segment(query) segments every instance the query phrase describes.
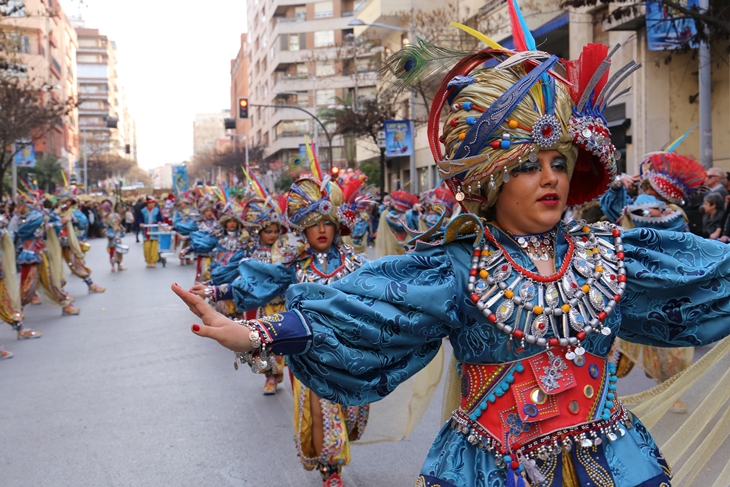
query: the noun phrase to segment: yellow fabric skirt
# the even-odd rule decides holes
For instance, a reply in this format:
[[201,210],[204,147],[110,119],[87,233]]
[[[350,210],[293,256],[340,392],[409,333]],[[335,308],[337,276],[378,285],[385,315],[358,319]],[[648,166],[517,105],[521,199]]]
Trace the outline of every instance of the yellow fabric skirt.
[[22,310],[14,309],[9,291],[7,287],[4,279],[0,279],[0,319],[11,325],[16,322],[19,322],[23,320]]
[[361,437],[367,424],[370,406],[350,407],[344,407],[324,399],[319,399],[323,418],[323,445],[321,455],[317,456],[313,444],[313,426],[310,390],[292,376],[294,395],[294,418],[295,442],[300,460],[306,470],[312,470],[322,464],[342,467],[348,464],[350,460],[350,442],[355,441]]
[[21,299],[22,305],[26,305],[30,303],[40,284],[41,291],[52,302],[64,307],[70,304],[69,296],[59,287],[53,285],[52,281],[48,257],[45,252],[41,254],[42,256],[42,262],[35,264],[21,265]]
[[145,260],[147,264],[156,264],[159,260],[159,242],[156,240],[145,240],[143,243],[143,248]]
[[62,247],[62,253],[63,257],[67,264],[73,274],[82,279],[85,279],[91,275],[91,270],[85,266],[84,260],[73,253],[70,247]]

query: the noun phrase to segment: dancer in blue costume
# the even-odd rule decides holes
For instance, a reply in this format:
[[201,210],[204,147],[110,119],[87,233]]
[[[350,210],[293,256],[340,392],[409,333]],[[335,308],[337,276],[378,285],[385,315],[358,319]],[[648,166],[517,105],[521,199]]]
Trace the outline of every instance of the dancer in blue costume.
[[[243,260],[239,266],[239,276],[230,286],[218,288],[215,293],[225,290],[224,299],[232,296],[238,308],[244,310],[259,308],[274,302],[281,312],[269,316],[282,316],[283,302],[277,300],[287,289],[298,282],[315,283],[322,286],[338,281],[360,267],[365,258],[355,253],[352,248],[338,243],[340,235],[348,231],[347,225],[354,221],[354,215],[339,211],[344,199],[342,192],[336,183],[313,177],[299,178],[292,186],[287,202],[289,224],[301,231],[308,244],[299,252],[277,250],[270,263],[252,259]],[[319,469],[325,487],[341,487],[340,470],[350,462],[350,442],[359,439],[365,431],[370,407],[363,403],[348,407],[334,401],[321,398],[295,378],[293,382],[295,442],[301,462],[307,470]],[[275,357],[268,356],[263,360],[259,360],[253,370],[266,370]]]
[[197,212],[193,212],[190,206],[191,200],[181,194],[177,203],[177,207],[173,216],[173,229],[176,233],[176,249],[180,244],[182,247],[179,253],[180,265],[188,265],[192,263],[193,255],[187,254],[186,250],[190,243],[189,237],[192,232],[196,231],[198,227],[197,222],[198,215]]
[[[286,313],[240,324],[215,313],[206,303],[175,285],[173,289],[206,326],[193,325],[192,333],[217,340],[256,368],[270,352],[287,355],[287,364],[299,380],[323,397],[345,404],[364,404],[381,399],[434,358],[443,337],[449,337],[459,364],[459,396],[451,417],[439,433],[422,467],[417,486],[470,487],[535,485],[550,486],[658,487],[670,485],[670,470],[648,431],[616,397],[616,367],[608,358],[615,338],[656,346],[699,346],[730,335],[730,248],[689,234],[641,228],[624,231],[610,224],[560,223],[565,206],[583,204],[602,196],[615,176],[616,151],[601,113],[622,77],[606,77],[608,48],[593,43],[585,48],[579,61],[566,63],[569,85],[551,70],[558,58],[541,53],[488,49],[460,60],[440,85],[430,115],[428,140],[441,173],[467,212],[450,223],[441,240],[418,243],[414,252],[373,262],[328,287],[308,282],[288,288]],[[391,62],[394,70],[413,66],[413,45]],[[534,50],[534,40],[514,32],[517,48]],[[450,109],[439,138],[439,116],[447,103]],[[499,68],[482,68],[486,61],[496,62]],[[632,64],[622,74],[638,68]]]

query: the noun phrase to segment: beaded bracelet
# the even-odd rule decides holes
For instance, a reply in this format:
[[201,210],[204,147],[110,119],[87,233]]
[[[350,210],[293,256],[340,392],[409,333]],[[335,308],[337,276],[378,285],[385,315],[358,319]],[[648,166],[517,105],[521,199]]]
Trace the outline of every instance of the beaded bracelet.
[[270,363],[268,359],[268,354],[266,350],[266,343],[263,342],[257,329],[247,320],[241,320],[235,319],[236,322],[250,330],[249,337],[252,347],[252,352],[235,352],[234,368],[238,371],[238,365],[248,364],[254,373],[258,373],[266,370],[270,368]]

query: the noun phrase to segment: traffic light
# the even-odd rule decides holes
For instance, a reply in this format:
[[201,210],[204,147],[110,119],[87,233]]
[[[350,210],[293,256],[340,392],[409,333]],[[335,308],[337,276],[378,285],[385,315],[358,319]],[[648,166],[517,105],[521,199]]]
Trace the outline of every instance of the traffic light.
[[248,110],[249,106],[248,99],[246,98],[239,98],[238,101],[238,118],[241,119],[247,119],[248,117]]

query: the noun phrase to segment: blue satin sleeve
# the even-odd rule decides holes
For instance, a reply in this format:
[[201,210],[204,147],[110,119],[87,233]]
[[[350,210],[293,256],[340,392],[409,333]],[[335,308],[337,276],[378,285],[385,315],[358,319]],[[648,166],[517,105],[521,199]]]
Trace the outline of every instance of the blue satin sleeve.
[[192,221],[185,222],[181,221],[179,216],[175,215],[175,217],[178,221],[173,224],[173,229],[183,236],[188,236],[193,232],[197,231],[197,223]]
[[35,231],[42,225],[44,219],[42,214],[37,211],[33,211],[18,228],[16,233],[18,240],[23,241],[33,239]]
[[600,198],[600,203],[601,209],[611,222],[617,222],[622,215],[624,208],[632,202],[626,191],[625,187],[622,185],[618,188],[610,187],[608,191]]
[[289,287],[297,282],[296,270],[294,266],[289,266],[282,264],[270,264],[251,259],[240,262],[238,269],[240,278],[230,283],[236,307],[241,310],[252,310],[263,306],[275,298],[283,295]]
[[[286,294],[288,312],[282,314],[281,324],[269,324],[276,352],[278,336],[283,336],[288,351],[294,354],[287,357],[287,363],[296,377],[320,396],[341,404],[360,405],[380,400],[428,364],[438,351],[443,338],[460,323],[458,304],[463,290],[457,281],[465,276],[456,277],[449,252],[442,246],[420,252],[388,257],[367,264],[341,280],[328,286],[305,283],[292,286]],[[299,350],[293,350],[297,330],[300,334]]]
[[405,216],[405,222],[408,227],[413,230],[419,230],[419,222],[420,214],[412,209],[406,211]]
[[645,228],[636,228],[623,233],[623,239],[627,277],[626,293],[620,303],[622,321],[618,336],[632,342],[663,347],[702,346],[719,340],[730,334],[730,246],[685,232],[662,231]]
[[218,265],[211,269],[211,280],[215,285],[230,284],[239,276],[239,265],[242,260],[247,257],[248,251],[243,249],[236,252],[229,260],[229,264],[223,265]]
[[196,254],[210,254],[218,243],[218,239],[207,232],[201,231],[195,231],[190,234],[190,247]]

